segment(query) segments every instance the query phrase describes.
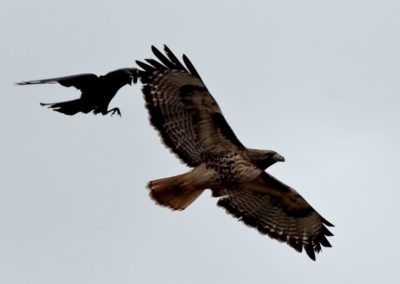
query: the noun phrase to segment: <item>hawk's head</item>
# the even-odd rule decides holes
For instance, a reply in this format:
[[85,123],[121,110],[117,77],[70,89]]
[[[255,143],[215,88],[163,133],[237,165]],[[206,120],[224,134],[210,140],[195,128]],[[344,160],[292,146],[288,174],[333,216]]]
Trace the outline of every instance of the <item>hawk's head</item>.
[[267,154],[271,160],[274,160],[276,162],[285,162],[285,158],[281,155],[278,153],[274,151],[268,151],[269,153]]
[[277,152],[270,150],[269,150],[248,149],[247,148],[247,152],[251,161],[258,167],[261,169],[265,170],[266,169],[277,162],[284,162],[285,158]]
[[270,162],[271,164],[269,165],[271,165],[277,162],[285,162],[285,158],[283,156],[276,152],[271,150],[265,150],[265,155],[264,153],[265,159],[265,160]]

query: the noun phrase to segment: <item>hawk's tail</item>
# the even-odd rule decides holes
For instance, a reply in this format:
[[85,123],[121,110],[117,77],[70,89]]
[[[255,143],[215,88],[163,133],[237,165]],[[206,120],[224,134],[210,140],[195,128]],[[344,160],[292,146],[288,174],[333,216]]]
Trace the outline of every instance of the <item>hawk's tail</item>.
[[189,206],[194,200],[200,196],[204,189],[195,188],[190,184],[190,180],[187,179],[187,174],[182,174],[184,175],[180,175],[161,179],[150,181],[147,186],[150,191],[150,197],[154,200],[160,205],[168,207],[174,210],[182,210]]

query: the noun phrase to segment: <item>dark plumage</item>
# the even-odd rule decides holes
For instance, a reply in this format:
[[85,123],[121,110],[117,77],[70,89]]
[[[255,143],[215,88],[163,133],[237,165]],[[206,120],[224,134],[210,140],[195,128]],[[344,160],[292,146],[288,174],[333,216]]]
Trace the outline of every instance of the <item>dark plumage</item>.
[[67,115],[74,115],[79,112],[88,113],[92,111],[96,114],[100,113],[104,115],[108,114],[108,113],[121,115],[119,108],[108,109],[109,104],[120,88],[127,84],[136,83],[137,81],[137,68],[122,68],[110,72],[102,76],[98,76],[94,74],[80,74],[62,77],[19,82],[15,84],[20,85],[43,84],[48,83],[58,83],[63,86],[68,87],[73,86],[81,91],[81,97],[78,99],[56,103],[41,103],[42,106],[46,106]]

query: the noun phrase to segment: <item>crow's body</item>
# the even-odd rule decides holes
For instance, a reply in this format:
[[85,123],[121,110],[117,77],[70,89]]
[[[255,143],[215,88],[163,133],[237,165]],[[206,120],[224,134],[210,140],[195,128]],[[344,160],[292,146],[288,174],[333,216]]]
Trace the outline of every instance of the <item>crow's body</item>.
[[98,76],[94,74],[80,74],[62,77],[53,78],[19,82],[17,85],[29,85],[34,84],[57,83],[63,86],[68,87],[73,86],[81,91],[81,97],[77,99],[58,103],[41,103],[42,106],[46,106],[67,115],[73,115],[79,112],[88,113],[92,111],[96,114],[100,113],[104,115],[109,113],[114,114],[116,113],[120,115],[120,111],[118,108],[108,109],[109,104],[120,88],[127,84],[136,83],[137,81],[137,69],[133,68],[125,68],[112,71],[102,76]]

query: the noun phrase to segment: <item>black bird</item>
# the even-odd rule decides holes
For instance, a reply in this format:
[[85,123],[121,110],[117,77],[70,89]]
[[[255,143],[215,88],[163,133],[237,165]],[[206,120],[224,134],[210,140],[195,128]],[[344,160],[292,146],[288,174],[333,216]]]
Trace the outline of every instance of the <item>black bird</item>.
[[96,114],[100,113],[105,115],[111,112],[111,115],[116,114],[121,115],[119,108],[108,109],[109,104],[120,88],[127,84],[131,85],[132,81],[136,84],[138,77],[136,68],[122,68],[110,72],[102,76],[98,76],[94,74],[80,74],[62,77],[28,81],[18,82],[17,85],[25,85],[51,83],[58,83],[63,86],[68,87],[73,86],[81,91],[81,97],[74,100],[56,103],[41,103],[42,106],[46,106],[67,115],[74,115],[79,112],[88,113],[92,111]]

